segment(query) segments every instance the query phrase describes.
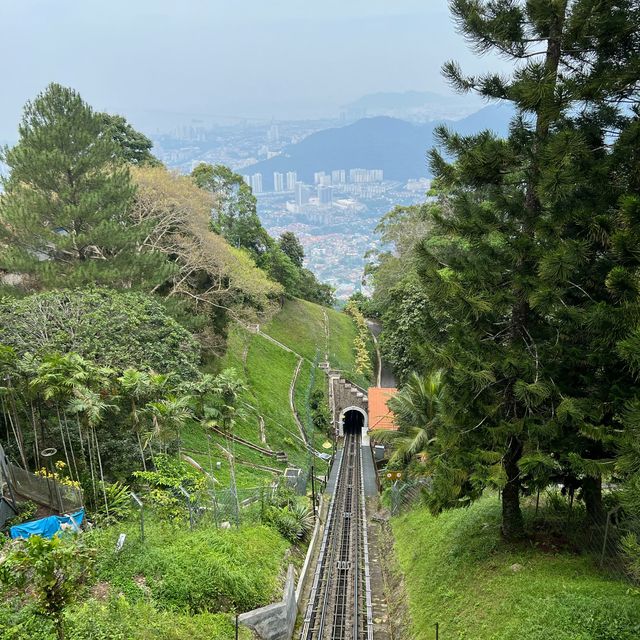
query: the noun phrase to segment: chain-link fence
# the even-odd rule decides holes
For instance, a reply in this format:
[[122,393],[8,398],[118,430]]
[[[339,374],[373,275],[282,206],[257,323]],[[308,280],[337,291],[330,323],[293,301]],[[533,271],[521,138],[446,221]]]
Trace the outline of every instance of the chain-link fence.
[[46,471],[38,475],[25,470],[9,461],[0,445],[0,495],[5,485],[12,499],[17,495],[49,507],[59,513],[66,513],[77,510],[83,505],[83,495],[81,489],[75,485],[65,484],[57,480],[54,473]]
[[539,539],[541,545],[565,548],[589,555],[601,569],[615,577],[637,582],[638,578],[629,570],[630,558],[624,547],[623,541],[628,538],[640,540],[640,519],[625,512],[621,506],[605,499],[603,508],[588,514],[583,503],[563,494],[560,490],[552,489],[541,494],[523,499],[523,511],[527,529],[533,537]]
[[386,489],[383,496],[383,501],[386,502],[392,516],[398,515],[408,510],[419,503],[422,497],[429,486],[429,480],[422,478],[417,478],[404,481],[397,481],[392,484],[390,488]]

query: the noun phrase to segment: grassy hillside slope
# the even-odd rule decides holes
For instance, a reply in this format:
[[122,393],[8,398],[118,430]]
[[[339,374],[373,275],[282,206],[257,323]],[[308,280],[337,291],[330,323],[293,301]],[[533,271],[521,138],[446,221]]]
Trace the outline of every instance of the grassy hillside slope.
[[322,361],[327,353],[332,368],[342,371],[347,378],[366,388],[370,381],[365,377],[355,372],[355,355],[353,344],[357,331],[354,321],[346,314],[332,309],[328,309],[303,300],[295,299],[287,301],[279,314],[268,324],[261,328],[264,332],[287,346],[305,358],[313,362],[317,351]]
[[422,640],[434,637],[434,623],[439,622],[441,638],[465,640],[630,640],[640,637],[640,594],[626,584],[605,578],[595,568],[590,558],[562,552],[547,553],[531,546],[513,547],[504,544],[499,536],[500,506],[496,498],[485,498],[468,509],[454,510],[434,518],[426,509],[416,509],[392,521],[398,559],[405,577],[411,615],[411,637]]
[[[353,321],[346,315],[305,301],[294,299],[288,301],[270,323],[260,329],[296,353],[288,352],[261,335],[253,333],[237,325],[231,327],[226,354],[219,364],[219,369],[234,368],[243,379],[247,388],[240,405],[241,412],[234,430],[235,435],[259,446],[288,453],[289,466],[308,467],[310,461],[289,403],[289,390],[300,356],[303,360],[294,390],[294,403],[303,424],[307,421],[306,398],[313,376],[313,388],[326,390],[326,377],[319,368],[313,368],[317,353],[320,361],[324,360],[328,343],[330,361],[333,367],[343,369],[352,377],[355,364],[352,343],[356,333]],[[211,469],[214,477],[225,487],[229,484],[229,463],[219,446],[230,447],[236,458],[236,478],[239,488],[260,487],[286,468],[272,457],[255,451],[239,443],[231,444],[221,436],[213,435],[209,438],[200,426],[193,425],[184,431],[183,444],[185,451],[207,470]],[[323,433],[313,433],[314,446],[319,449],[328,436]],[[324,473],[324,463],[315,460],[316,473]],[[261,441],[260,420],[263,419],[266,444]],[[248,465],[269,466],[273,471],[258,468]],[[360,383],[367,384],[363,379],[357,379]]]

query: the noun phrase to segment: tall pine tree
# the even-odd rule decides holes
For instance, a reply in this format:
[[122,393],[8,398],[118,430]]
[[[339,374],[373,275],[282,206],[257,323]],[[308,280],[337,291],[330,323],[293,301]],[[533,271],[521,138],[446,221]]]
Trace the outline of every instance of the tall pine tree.
[[130,224],[128,213],[134,192],[128,169],[122,160],[123,152],[102,115],[95,112],[74,90],[52,83],[31,102],[27,103],[19,130],[20,138],[16,146],[3,151],[2,158],[11,171],[4,183],[5,192],[0,201],[0,268],[11,275],[27,290],[66,286],[96,284],[127,288],[150,288],[165,280],[171,268],[162,255],[139,250],[150,229]]
[[[637,38],[637,13],[628,1],[609,2],[553,0],[454,0],[450,6],[460,29],[478,52],[495,51],[515,62],[511,77],[492,74],[466,78],[456,63],[447,63],[445,73],[457,89],[512,102],[517,113],[506,141],[486,132],[465,138],[440,129],[437,137],[447,156],[435,150],[430,156],[440,194],[433,235],[420,247],[420,273],[430,304],[451,321],[441,342],[428,344],[429,361],[444,371],[446,415],[431,451],[435,509],[463,503],[491,485],[502,488],[503,534],[511,539],[523,535],[520,494],[555,475],[580,483],[597,511],[598,480],[614,441],[611,406],[604,409],[615,383],[599,384],[609,370],[602,368],[607,345],[605,322],[589,335],[585,329],[616,300],[606,281],[614,275],[611,254],[604,260],[603,226],[611,236],[617,223],[608,201],[620,194],[613,186],[607,135],[617,135],[624,116],[619,104],[637,89],[637,41],[634,54],[626,50]],[[599,341],[599,354],[576,371],[577,362]],[[586,311],[594,298],[591,288],[606,298],[604,305]],[[573,389],[580,397],[572,406],[568,393]]]

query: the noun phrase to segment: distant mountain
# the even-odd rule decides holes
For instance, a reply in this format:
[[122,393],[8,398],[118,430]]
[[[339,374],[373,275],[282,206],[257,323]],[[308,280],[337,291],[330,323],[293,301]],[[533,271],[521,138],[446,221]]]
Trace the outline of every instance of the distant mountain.
[[423,123],[438,119],[449,119],[454,120],[462,118],[478,110],[481,104],[480,99],[476,96],[468,94],[460,95],[455,94],[445,96],[429,91],[408,91],[404,92],[383,92],[366,95],[342,107],[343,117],[349,119],[384,115],[416,122]]
[[314,172],[354,168],[383,169],[386,179],[403,181],[429,175],[426,158],[427,150],[433,146],[433,131],[440,124],[445,124],[453,130],[463,134],[473,133],[485,129],[491,129],[499,135],[506,135],[512,111],[507,105],[491,105],[461,120],[432,122],[420,125],[389,117],[364,118],[348,126],[323,130],[309,136],[297,144],[286,147],[281,155],[241,169],[243,174],[262,173],[265,191],[273,190],[273,172],[297,171],[299,181],[312,182]]
[[467,104],[471,101],[464,96],[445,96],[429,91],[407,91],[405,92],[380,92],[363,96],[345,106],[345,108],[361,108],[373,111],[384,109],[392,109],[413,108],[422,106],[431,103],[440,103],[444,102],[453,103],[463,103]]

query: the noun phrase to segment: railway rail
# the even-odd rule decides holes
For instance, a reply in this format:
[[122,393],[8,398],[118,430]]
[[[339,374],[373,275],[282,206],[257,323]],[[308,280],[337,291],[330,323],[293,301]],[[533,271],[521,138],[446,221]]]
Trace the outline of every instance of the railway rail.
[[302,627],[301,640],[373,640],[373,628],[368,548],[361,448],[361,437],[359,433],[347,433],[345,437],[342,456],[339,462],[336,485],[330,504],[308,603]]

